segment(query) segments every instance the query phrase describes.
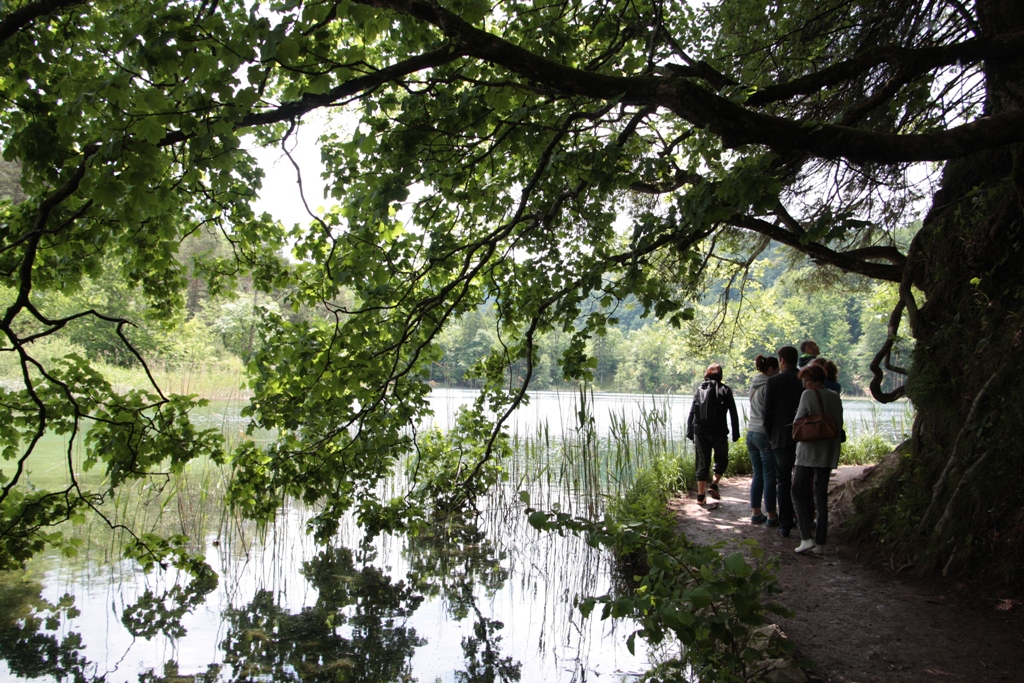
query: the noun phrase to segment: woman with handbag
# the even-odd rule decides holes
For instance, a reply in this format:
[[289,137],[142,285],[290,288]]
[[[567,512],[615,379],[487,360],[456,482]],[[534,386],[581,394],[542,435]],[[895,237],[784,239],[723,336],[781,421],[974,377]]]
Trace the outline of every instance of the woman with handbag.
[[[827,537],[828,517],[827,496],[831,471],[838,466],[843,422],[842,402],[838,394],[825,388],[826,370],[819,365],[811,364],[804,367],[798,375],[805,389],[801,397],[793,427],[793,439],[797,441],[792,496],[802,540],[795,552],[823,555]],[[812,536],[812,520],[815,507],[817,511],[817,524]]]

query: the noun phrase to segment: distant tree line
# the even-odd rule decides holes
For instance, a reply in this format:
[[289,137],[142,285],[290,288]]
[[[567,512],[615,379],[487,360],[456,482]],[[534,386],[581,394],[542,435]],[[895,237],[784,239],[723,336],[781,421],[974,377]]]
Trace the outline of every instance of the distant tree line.
[[[814,338],[825,357],[838,363],[843,391],[852,395],[868,394],[870,361],[887,337],[886,322],[898,295],[895,285],[822,269],[806,262],[792,263],[792,255],[773,249],[751,264],[745,281],[715,282],[692,312],[692,320],[677,328],[665,321],[644,317],[639,306],[626,303],[616,315],[620,324],[609,328],[604,336],[593,336],[587,346],[594,386],[600,390],[643,393],[690,392],[712,360],[724,366],[726,382],[742,393],[755,373],[753,358],[759,353],[772,356],[779,346]],[[490,350],[502,346],[496,330],[496,309],[487,303],[447,328],[439,339],[445,355],[432,369],[431,380],[443,386],[479,387],[477,366]],[[570,344],[571,333],[557,330],[543,335],[538,342],[531,383],[534,389],[555,389],[567,386],[559,365]],[[894,358],[909,358],[910,339],[898,344]],[[510,375],[511,383],[521,379]]]

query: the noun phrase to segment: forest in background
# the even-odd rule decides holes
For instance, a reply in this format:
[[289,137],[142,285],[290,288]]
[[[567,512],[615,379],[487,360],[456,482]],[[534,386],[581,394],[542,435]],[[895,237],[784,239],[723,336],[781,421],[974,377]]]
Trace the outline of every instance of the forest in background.
[[[692,319],[680,326],[643,316],[642,307],[627,299],[614,314],[620,323],[590,340],[587,350],[592,360],[593,386],[602,391],[650,393],[688,393],[702,379],[706,366],[715,361],[723,365],[726,383],[742,394],[755,374],[754,359],[757,354],[774,355],[779,346],[814,338],[823,356],[837,362],[844,394],[867,395],[872,375],[868,365],[886,339],[886,322],[898,295],[896,285],[824,269],[783,248],[769,248],[751,264],[745,282],[713,281],[700,304],[694,306]],[[431,381],[450,386],[476,387],[479,381],[474,368],[490,349],[502,345],[495,329],[496,309],[486,304],[450,325],[439,337],[445,357],[431,369]],[[565,385],[560,363],[571,341],[571,331],[554,331],[540,337],[530,386],[539,389],[555,389]],[[898,343],[893,359],[909,358],[912,339]],[[892,391],[892,377],[882,387]]]

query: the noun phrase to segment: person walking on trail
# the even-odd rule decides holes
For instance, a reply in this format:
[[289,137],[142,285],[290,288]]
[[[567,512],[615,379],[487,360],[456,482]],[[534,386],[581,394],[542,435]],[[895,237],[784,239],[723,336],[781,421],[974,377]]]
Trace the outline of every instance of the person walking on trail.
[[802,369],[820,355],[820,350],[817,344],[812,340],[806,340],[800,343],[800,356],[796,364],[797,370]]
[[[758,371],[753,380],[748,391],[750,412],[748,417],[746,444],[751,462],[753,475],[750,490],[751,523],[758,524],[765,523],[769,526],[778,526],[778,519],[776,509],[777,487],[774,454],[769,440],[764,430],[762,414],[765,398],[765,387],[768,380],[779,372],[779,364],[777,358],[758,354],[755,359],[755,366]],[[764,502],[764,510],[766,514],[762,513],[762,498]]]
[[[722,383],[723,374],[721,364],[713,363],[706,370],[704,380],[696,390],[687,422],[687,438],[693,441],[695,446],[696,474],[698,489],[697,502],[701,505],[706,504],[706,496],[720,500],[719,482],[728,465],[728,437],[731,433],[734,443],[739,437],[739,421],[735,402],[731,389]],[[709,476],[712,458],[714,462],[714,479],[709,484]],[[731,431],[728,421],[731,417]]]
[[795,514],[791,495],[793,470],[796,456],[796,443],[792,437],[792,427],[804,388],[797,369],[798,353],[794,346],[783,346],[777,350],[780,367],[780,373],[769,378],[765,386],[765,399],[762,414],[764,428],[772,447],[776,466],[777,498],[779,509],[779,533],[787,538],[795,523]]

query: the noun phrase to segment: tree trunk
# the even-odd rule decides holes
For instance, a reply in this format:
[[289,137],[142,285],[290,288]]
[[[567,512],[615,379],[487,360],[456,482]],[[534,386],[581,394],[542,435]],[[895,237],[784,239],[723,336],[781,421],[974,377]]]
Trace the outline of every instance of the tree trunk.
[[[860,507],[874,532],[891,542],[896,553],[917,563],[924,572],[952,573],[969,567],[1021,581],[1024,556],[1024,458],[1017,440],[1024,430],[1024,280],[1024,150],[1020,145],[976,154],[948,164],[931,209],[910,249],[903,291],[916,344],[907,393],[918,410],[910,452],[887,485],[875,490]],[[985,69],[989,114],[1024,109],[1024,56],[1014,59],[988,62]],[[1003,33],[1024,30],[1024,4],[1014,0],[979,2],[981,21]],[[915,301],[909,284],[919,289]]]

